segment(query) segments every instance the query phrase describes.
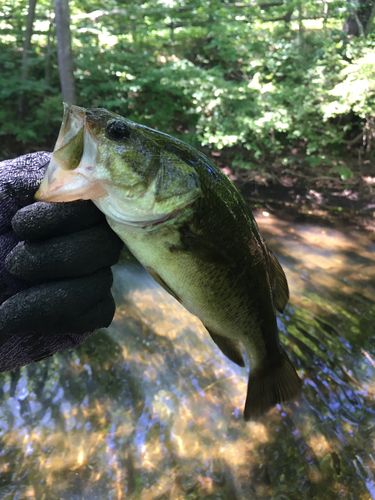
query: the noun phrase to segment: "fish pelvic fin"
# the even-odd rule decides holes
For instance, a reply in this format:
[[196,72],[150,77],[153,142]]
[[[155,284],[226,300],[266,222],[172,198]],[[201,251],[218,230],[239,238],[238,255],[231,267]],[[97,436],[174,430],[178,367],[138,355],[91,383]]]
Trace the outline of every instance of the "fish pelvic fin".
[[300,396],[302,387],[302,382],[284,350],[276,363],[270,363],[250,372],[248,386],[247,397],[245,405],[244,416],[245,421],[257,418],[261,416],[277,404],[282,403],[290,402],[296,399]]
[[238,341],[228,338],[222,336],[213,332],[205,326],[210,335],[212,339],[223,353],[226,356],[232,361],[241,367],[244,367],[245,365],[241,351],[240,346]]
[[155,269],[150,266],[144,266],[146,270],[156,282],[174,298],[181,303],[181,299],[178,295],[160,276],[155,270]]
[[287,280],[284,272],[279,262],[272,252],[268,249],[271,262],[272,288],[273,297],[275,308],[281,313],[283,312],[289,298],[289,290]]

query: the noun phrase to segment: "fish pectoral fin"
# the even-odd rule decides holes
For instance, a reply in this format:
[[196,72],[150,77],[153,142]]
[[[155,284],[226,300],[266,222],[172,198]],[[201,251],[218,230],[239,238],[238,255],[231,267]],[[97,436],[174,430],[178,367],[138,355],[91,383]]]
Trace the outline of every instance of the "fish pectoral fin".
[[239,365],[239,366],[244,367],[245,365],[238,341],[224,337],[213,332],[206,327],[206,328],[210,335],[212,339],[223,353],[225,355],[232,361]]
[[247,394],[244,413],[244,418],[246,422],[251,418],[257,418],[261,416],[277,404],[293,401],[300,396],[302,387],[302,382],[284,350],[280,355],[277,360],[273,360],[254,370],[250,371]]
[[173,297],[178,301],[181,303],[181,300],[177,293],[169,286],[151,266],[144,266],[146,270],[157,283]]
[[281,313],[283,312],[289,298],[289,290],[287,280],[284,272],[279,262],[272,252],[268,248],[271,262],[272,282],[272,290],[275,308]]
[[183,226],[179,228],[180,238],[180,243],[177,245],[173,245],[169,248],[171,252],[178,251],[189,252],[199,259],[207,262],[226,265],[232,265],[232,262],[223,249],[219,248],[202,236],[195,234],[188,226]]

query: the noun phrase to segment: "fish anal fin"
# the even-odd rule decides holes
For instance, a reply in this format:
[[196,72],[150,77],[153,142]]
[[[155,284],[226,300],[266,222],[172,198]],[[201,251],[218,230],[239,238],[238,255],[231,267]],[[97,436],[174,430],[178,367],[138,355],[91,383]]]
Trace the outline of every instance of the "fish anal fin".
[[210,335],[212,339],[223,353],[225,355],[232,361],[239,365],[239,366],[244,367],[245,365],[239,344],[239,341],[224,337],[213,332],[206,327],[206,328]]
[[245,421],[251,419],[260,417],[277,404],[290,402],[298,398],[301,394],[302,382],[284,350],[278,360],[250,372],[248,386],[247,397],[245,405],[244,416]]
[[289,289],[286,277],[284,272],[279,262],[272,252],[269,250],[270,257],[272,270],[272,289],[275,308],[281,313],[283,312],[289,298]]
[[144,266],[146,270],[157,283],[173,297],[178,301],[181,302],[181,300],[177,293],[169,286],[151,266]]

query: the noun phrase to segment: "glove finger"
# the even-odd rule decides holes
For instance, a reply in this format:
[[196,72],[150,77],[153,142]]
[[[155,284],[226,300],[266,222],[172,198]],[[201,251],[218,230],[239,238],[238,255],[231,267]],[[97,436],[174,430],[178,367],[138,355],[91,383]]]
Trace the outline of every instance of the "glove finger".
[[2,334],[0,336],[0,354],[4,359],[0,371],[8,371],[20,366],[28,364],[32,361],[36,362],[47,358],[54,355],[55,352],[62,349],[74,349],[88,337],[95,329],[108,327],[112,321],[115,311],[115,304],[112,296],[109,292],[109,294],[92,307],[77,316],[63,325],[56,325],[51,333],[44,332],[43,334],[35,332],[21,336]]
[[93,332],[86,332],[83,334],[72,334],[68,335],[50,334],[34,332],[23,336],[12,335],[7,337],[7,339],[4,343],[1,339],[0,354],[0,372],[9,371],[31,363],[33,361],[37,362],[52,356],[58,351],[64,349],[75,349],[90,336]]
[[24,290],[6,300],[0,307],[0,334],[22,335],[35,331],[53,331],[53,326],[58,325],[62,326],[72,318],[92,307],[108,293],[113,281],[112,272],[108,267],[88,276],[44,284]]
[[12,251],[19,242],[19,239],[13,231],[10,231],[0,236],[0,304],[8,298],[21,290],[29,287],[31,283],[19,279],[8,272],[5,266],[5,260],[8,253]]
[[56,334],[84,334],[82,333],[93,331],[99,328],[103,328],[107,327],[111,324],[116,308],[112,294],[108,293],[105,298],[102,299],[93,306],[74,317],[67,319],[63,324],[55,324],[51,329],[51,333]]
[[4,334],[6,333],[1,333],[0,338],[0,348],[4,345],[11,339],[12,335]]
[[91,227],[105,220],[104,214],[89,200],[78,200],[78,201],[66,203],[59,203],[37,202],[25,207],[17,212],[12,220],[12,226],[14,231],[24,240],[30,240],[46,236],[51,237],[70,233],[83,230]]
[[34,195],[39,186],[51,157],[51,153],[43,152],[37,152],[24,155],[15,159],[0,161],[0,202],[8,198],[13,198],[18,204],[25,205],[33,202]]
[[118,260],[124,244],[105,222],[89,229],[73,233],[68,236],[61,236],[42,241],[24,242],[19,243],[8,255],[5,262],[6,268],[13,275],[25,280],[35,281],[48,279],[67,278],[91,274],[99,269],[114,265]]

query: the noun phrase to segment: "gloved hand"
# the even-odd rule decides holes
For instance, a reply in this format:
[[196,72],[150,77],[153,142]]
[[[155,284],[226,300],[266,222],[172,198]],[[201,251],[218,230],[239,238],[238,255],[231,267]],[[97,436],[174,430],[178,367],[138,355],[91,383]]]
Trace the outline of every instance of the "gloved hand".
[[114,301],[110,293],[112,278],[110,267],[118,261],[123,244],[106,223],[104,215],[89,201],[80,201],[69,203],[33,203],[33,197],[50,159],[51,154],[42,152],[23,156],[14,160],[0,162],[0,371],[6,371],[50,356],[61,349],[74,348],[87,338],[94,329],[107,326],[111,323],[115,309]]

